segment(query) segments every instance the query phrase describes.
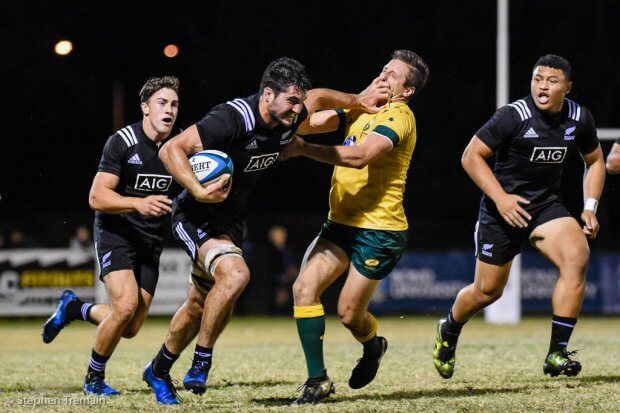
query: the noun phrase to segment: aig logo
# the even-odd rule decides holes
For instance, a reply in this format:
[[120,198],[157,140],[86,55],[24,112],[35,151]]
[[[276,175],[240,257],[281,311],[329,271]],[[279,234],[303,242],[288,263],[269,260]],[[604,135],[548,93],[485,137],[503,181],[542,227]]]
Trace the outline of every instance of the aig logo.
[[155,192],[164,192],[168,190],[170,186],[172,181],[172,177],[166,175],[144,174],[138,174],[136,178],[135,189],[142,191]]
[[533,149],[530,161],[536,163],[562,163],[564,160],[566,155],[567,149],[566,147],[535,147]]
[[272,165],[276,160],[280,152],[275,152],[277,153],[266,154],[258,156],[252,156],[248,162],[247,166],[244,170],[244,172],[250,172],[262,170],[266,169]]

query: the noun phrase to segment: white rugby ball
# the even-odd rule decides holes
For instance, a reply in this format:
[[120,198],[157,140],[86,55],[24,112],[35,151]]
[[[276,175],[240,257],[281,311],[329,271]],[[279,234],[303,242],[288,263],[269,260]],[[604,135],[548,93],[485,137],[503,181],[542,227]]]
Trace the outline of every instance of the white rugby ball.
[[226,153],[216,150],[204,150],[193,155],[189,158],[189,162],[197,178],[201,184],[205,184],[215,180],[225,174],[233,175],[233,164],[231,158]]

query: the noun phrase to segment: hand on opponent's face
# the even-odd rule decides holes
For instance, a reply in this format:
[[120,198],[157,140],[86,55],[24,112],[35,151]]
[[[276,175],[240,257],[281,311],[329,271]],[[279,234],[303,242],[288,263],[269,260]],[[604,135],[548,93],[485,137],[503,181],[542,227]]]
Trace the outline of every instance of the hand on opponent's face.
[[369,113],[377,113],[384,106],[388,103],[392,95],[392,91],[388,82],[387,82],[379,76],[373,80],[369,86],[357,96],[357,98],[359,109]]

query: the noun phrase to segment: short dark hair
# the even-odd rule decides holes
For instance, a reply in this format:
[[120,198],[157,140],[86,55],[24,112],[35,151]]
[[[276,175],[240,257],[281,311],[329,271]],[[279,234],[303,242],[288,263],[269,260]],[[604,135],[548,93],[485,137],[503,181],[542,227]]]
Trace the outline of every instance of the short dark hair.
[[552,54],[548,54],[539,58],[533,67],[533,71],[539,66],[549,67],[562,70],[564,74],[568,81],[570,81],[572,76],[572,68],[568,60],[563,57],[556,55]]
[[286,57],[282,57],[275,60],[268,65],[263,74],[260,86],[260,94],[267,87],[271,88],[277,94],[285,91],[291,86],[295,86],[304,91],[306,91],[312,87],[310,79],[305,68],[301,63],[294,59]]
[[142,87],[139,93],[141,103],[145,102],[155,93],[163,88],[168,88],[173,90],[178,96],[179,90],[179,86],[180,84],[179,79],[173,76],[165,76],[161,77],[150,77]]
[[429,74],[429,69],[427,65],[419,55],[409,50],[397,50],[392,53],[391,59],[396,59],[405,63],[411,68],[404,85],[410,87],[415,87],[415,94],[419,93],[424,87],[427,81]]

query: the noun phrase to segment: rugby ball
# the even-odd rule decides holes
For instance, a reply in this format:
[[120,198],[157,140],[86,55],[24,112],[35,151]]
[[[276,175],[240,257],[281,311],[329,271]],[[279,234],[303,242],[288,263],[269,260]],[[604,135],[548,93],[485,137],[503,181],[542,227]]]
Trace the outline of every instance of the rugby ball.
[[189,162],[199,182],[203,185],[217,179],[224,174],[233,174],[233,164],[231,158],[226,153],[216,150],[204,150],[193,155],[189,158]]

